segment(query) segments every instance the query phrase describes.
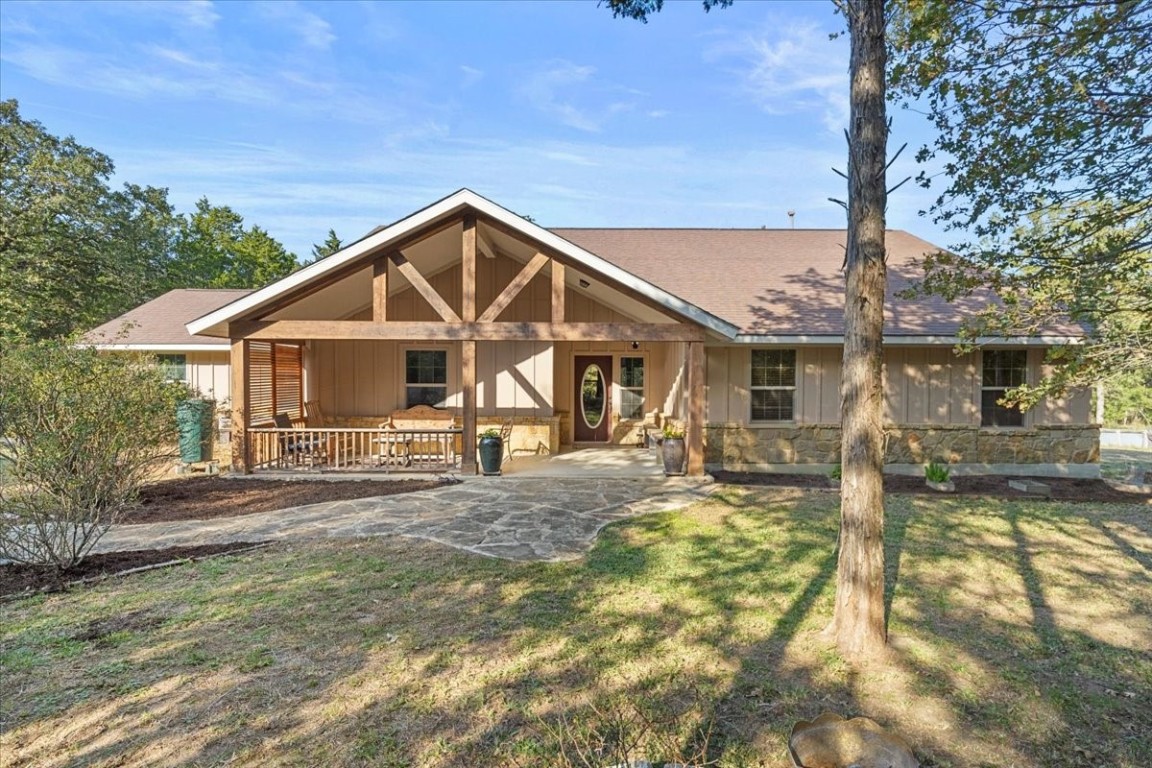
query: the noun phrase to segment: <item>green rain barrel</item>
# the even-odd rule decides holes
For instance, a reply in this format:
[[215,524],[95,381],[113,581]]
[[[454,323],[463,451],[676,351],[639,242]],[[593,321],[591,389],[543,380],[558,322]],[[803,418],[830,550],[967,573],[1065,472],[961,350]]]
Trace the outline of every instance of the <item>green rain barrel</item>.
[[212,424],[214,409],[214,402],[206,400],[193,399],[181,402],[177,407],[177,422],[179,434],[179,448],[181,461],[185,463],[208,461],[212,459]]

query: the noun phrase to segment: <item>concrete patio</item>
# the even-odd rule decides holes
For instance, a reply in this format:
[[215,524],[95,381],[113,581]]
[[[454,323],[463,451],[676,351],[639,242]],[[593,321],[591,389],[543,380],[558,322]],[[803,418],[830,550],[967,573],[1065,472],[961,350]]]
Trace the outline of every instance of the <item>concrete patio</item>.
[[503,476],[521,478],[547,477],[584,478],[664,478],[663,466],[658,452],[635,447],[605,447],[567,448],[557,455],[517,455],[504,461],[501,468]]

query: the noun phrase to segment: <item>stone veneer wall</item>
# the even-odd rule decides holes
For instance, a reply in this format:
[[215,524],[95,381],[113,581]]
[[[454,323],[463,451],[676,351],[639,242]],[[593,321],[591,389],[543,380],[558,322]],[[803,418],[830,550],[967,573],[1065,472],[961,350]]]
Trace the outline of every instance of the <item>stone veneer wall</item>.
[[[932,461],[954,464],[1086,464],[1099,462],[1099,427],[1094,425],[1056,425],[1025,428],[983,428],[964,425],[888,425],[885,464],[922,464]],[[840,425],[824,424],[772,427],[714,424],[706,427],[706,464],[715,467],[754,467],[758,465],[801,464],[835,464],[840,462]]]

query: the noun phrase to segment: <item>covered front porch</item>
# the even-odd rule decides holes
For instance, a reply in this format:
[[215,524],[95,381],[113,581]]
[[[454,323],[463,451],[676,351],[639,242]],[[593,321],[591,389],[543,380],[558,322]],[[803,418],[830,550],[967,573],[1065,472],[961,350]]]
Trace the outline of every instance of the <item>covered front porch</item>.
[[464,435],[498,434],[502,438],[504,464],[539,465],[542,458],[558,457],[553,467],[575,461],[589,467],[588,456],[618,458],[647,445],[666,423],[684,429],[686,420],[688,344],[667,342],[565,342],[521,344],[477,343],[474,428],[465,433],[463,343],[421,344],[420,349],[400,348],[385,342],[318,342],[301,344],[256,342],[248,343],[249,375],[246,384],[251,418],[236,431],[235,446],[248,472],[285,471],[366,472],[467,472]]
[[488,429],[504,437],[506,467],[554,471],[569,465],[608,471],[613,462],[586,461],[590,455],[569,448],[640,447],[658,426],[669,421],[685,432],[689,475],[703,475],[704,342],[710,330],[700,311],[481,198],[413,216],[279,282],[188,325],[229,335],[232,346],[233,466],[243,471],[428,472],[477,472],[477,438]]

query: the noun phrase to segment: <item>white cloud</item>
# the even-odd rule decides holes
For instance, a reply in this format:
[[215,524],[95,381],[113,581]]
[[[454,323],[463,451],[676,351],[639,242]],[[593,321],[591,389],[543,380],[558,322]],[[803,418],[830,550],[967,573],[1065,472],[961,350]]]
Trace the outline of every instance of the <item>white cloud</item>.
[[466,88],[474,85],[484,77],[484,71],[467,65],[461,65],[460,70],[463,75],[461,85]]
[[587,132],[599,132],[611,116],[629,110],[634,106],[630,102],[616,100],[597,106],[577,106],[573,97],[582,91],[588,100],[602,99],[605,95],[612,96],[622,89],[595,83],[592,79],[596,72],[595,67],[576,65],[568,60],[550,61],[545,67],[534,72],[530,75],[520,89],[521,95],[537,110],[555,119],[561,124]]
[[391,136],[374,145],[341,146],[322,153],[269,146],[205,143],[184,150],[107,147],[125,181],[169,187],[171,200],[178,210],[189,210],[200,196],[233,207],[252,223],[262,225],[294,252],[304,254],[332,227],[344,238],[358,237],[373,226],[392,221],[465,185],[509,208],[530,215],[545,226],[788,226],[787,209],[797,209],[797,226],[843,226],[843,212],[825,198],[842,194],[843,182],[828,169],[842,159],[828,152],[792,146],[766,150],[742,150],[673,144],[639,146],[593,141],[465,141],[439,136],[430,141]]
[[294,0],[280,0],[279,2],[261,3],[255,6],[264,17],[280,24],[299,37],[306,46],[319,50],[328,50],[337,38],[330,24],[320,16],[307,10]]
[[165,2],[155,4],[163,7],[165,11],[182,20],[189,26],[207,29],[212,27],[221,19],[211,0],[189,0],[185,2]]
[[739,72],[745,92],[751,95],[762,109],[772,114],[788,114],[818,111],[826,127],[835,134],[847,127],[849,112],[848,54],[844,37],[830,41],[828,31],[811,22],[781,21],[758,33],[743,33],[725,42],[714,45],[708,52],[708,58],[715,60],[737,58],[742,63]]
[[150,43],[137,46],[114,46],[104,49],[88,49],[56,44],[40,38],[6,40],[0,54],[5,66],[19,69],[31,78],[57,86],[137,100],[159,98],[189,101],[212,99],[276,110],[292,115],[310,117],[322,113],[339,122],[388,125],[405,117],[405,103],[417,103],[426,112],[436,108],[420,102],[422,91],[410,86],[411,99],[407,102],[397,99],[383,101],[365,92],[356,84],[305,70],[281,68],[281,60],[271,55],[228,56],[209,45],[188,44],[187,49]]

